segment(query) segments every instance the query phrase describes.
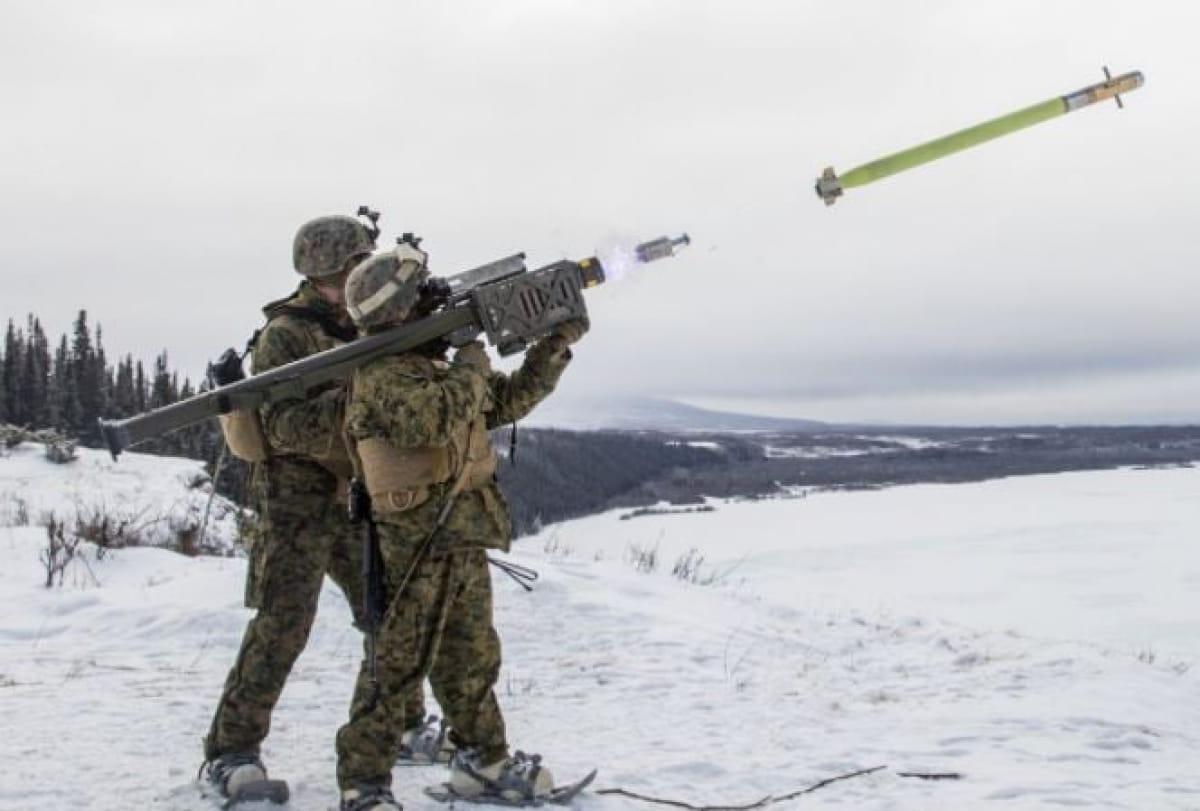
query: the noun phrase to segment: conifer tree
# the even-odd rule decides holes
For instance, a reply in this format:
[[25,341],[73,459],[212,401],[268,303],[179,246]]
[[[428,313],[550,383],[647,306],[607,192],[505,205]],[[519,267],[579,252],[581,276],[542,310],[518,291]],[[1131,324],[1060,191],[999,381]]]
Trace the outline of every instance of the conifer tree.
[[72,433],[80,418],[80,405],[73,358],[65,333],[60,339],[59,345],[56,351],[53,366],[54,387],[57,399],[54,427],[63,432]]
[[63,403],[64,397],[62,364],[64,363],[64,346],[60,343],[50,364],[47,382],[46,403],[46,418],[43,426],[62,432],[64,428],[63,417]]
[[73,425],[74,433],[84,439],[89,441],[95,438],[96,422],[100,415],[99,393],[96,388],[95,353],[87,321],[87,310],[80,310],[74,325],[71,349],[74,382],[79,404],[79,412]]
[[45,389],[42,371],[39,366],[37,353],[34,349],[34,340],[30,335],[26,342],[21,373],[21,381],[22,389],[20,393],[25,412],[25,423],[35,429],[42,426],[45,415]]
[[8,421],[14,424],[22,424],[23,418],[19,395],[21,372],[22,368],[23,342],[22,336],[10,317],[8,323],[5,337],[4,354],[4,363],[2,373],[6,398],[6,413]]
[[155,360],[154,371],[149,402],[149,408],[158,408],[172,403],[172,378],[169,369],[167,352],[164,350]]
[[39,320],[30,314],[27,319],[26,342],[22,375],[24,390],[23,395],[27,411],[25,420],[34,428],[41,428],[48,424],[48,403],[47,392],[51,365],[47,340]]
[[138,398],[134,387],[134,369],[132,355],[128,355],[118,362],[114,384],[111,406],[111,410],[114,417],[121,418],[127,417],[137,413]]
[[144,368],[142,361],[139,359],[136,364],[136,368],[134,382],[135,394],[136,398],[135,402],[136,412],[139,413],[147,410],[149,394],[149,390]]
[[[108,365],[102,341],[102,332],[101,327],[98,323],[95,328],[94,361],[91,378],[91,384],[95,387],[96,393],[97,418],[110,416],[110,402],[112,394],[112,372]],[[97,422],[93,420],[93,426]]]

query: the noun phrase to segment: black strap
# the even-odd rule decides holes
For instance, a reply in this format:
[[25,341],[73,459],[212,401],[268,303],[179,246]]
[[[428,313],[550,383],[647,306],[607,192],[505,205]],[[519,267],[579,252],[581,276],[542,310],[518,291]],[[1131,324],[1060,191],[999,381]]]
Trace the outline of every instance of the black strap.
[[366,637],[366,655],[371,693],[368,703],[372,709],[378,701],[380,690],[377,667],[378,655],[377,646],[379,630],[388,603],[377,525],[373,518],[370,494],[362,480],[355,476],[350,482],[348,494],[348,520],[353,525],[362,525],[362,565],[361,576],[362,598],[360,626]]
[[317,324],[329,335],[343,342],[349,342],[355,340],[358,336],[356,328],[352,325],[348,325],[340,321],[331,314],[306,306],[284,303],[270,306],[264,310],[269,322],[275,318],[286,315]]
[[488,562],[507,575],[529,593],[533,590],[532,584],[539,579],[539,573],[534,569],[488,556]]

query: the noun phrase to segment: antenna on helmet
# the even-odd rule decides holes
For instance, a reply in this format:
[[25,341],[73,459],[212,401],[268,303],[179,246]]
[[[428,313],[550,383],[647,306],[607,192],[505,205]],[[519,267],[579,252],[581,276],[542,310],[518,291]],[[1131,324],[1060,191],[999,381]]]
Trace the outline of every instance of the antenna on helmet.
[[372,240],[376,240],[381,232],[377,224],[380,217],[380,212],[373,210],[367,205],[360,205],[357,210],[356,214],[360,217],[364,217],[371,223],[366,226],[371,236]]

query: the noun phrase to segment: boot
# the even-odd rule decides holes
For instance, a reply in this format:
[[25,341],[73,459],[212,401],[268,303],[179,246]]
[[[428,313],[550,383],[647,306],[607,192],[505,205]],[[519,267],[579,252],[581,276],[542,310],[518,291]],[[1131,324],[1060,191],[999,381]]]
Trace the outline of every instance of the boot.
[[459,751],[451,762],[449,788],[452,792],[462,797],[473,798],[496,797],[510,804],[534,803],[549,796],[554,790],[553,778],[548,770],[542,767],[540,755],[527,755],[519,750],[513,755],[483,765],[476,751]]
[[249,753],[227,753],[207,762],[204,767],[207,780],[223,797],[232,798],[238,797],[249,786],[264,783],[267,779],[266,770],[257,754]]
[[424,721],[402,733],[397,760],[418,765],[424,765],[436,763],[449,763],[457,750],[456,744],[448,737],[449,728],[445,720],[439,721],[438,716],[430,715]]
[[402,811],[402,807],[396,800],[388,787],[380,785],[363,785],[342,792],[339,811]]

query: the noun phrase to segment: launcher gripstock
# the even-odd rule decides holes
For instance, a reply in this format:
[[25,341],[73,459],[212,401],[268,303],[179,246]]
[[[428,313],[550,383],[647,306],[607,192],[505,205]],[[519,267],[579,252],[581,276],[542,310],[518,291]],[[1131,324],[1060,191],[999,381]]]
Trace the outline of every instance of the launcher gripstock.
[[[532,271],[526,268],[524,254],[516,254],[446,279],[435,311],[423,318],[387,331],[360,338],[349,343],[201,393],[188,399],[122,420],[100,420],[101,434],[114,459],[126,448],[155,437],[235,410],[255,408],[287,398],[300,398],[326,383],[348,378],[356,368],[377,357],[406,351],[440,338],[460,347],[482,335],[504,357],[524,350],[531,342],[552,332],[558,324],[588,315],[582,292],[605,282],[605,270],[598,259],[562,260]],[[674,247],[688,243],[663,237],[638,246],[634,251],[644,263],[673,255],[675,250],[641,251],[646,246],[661,247],[665,241]]]

